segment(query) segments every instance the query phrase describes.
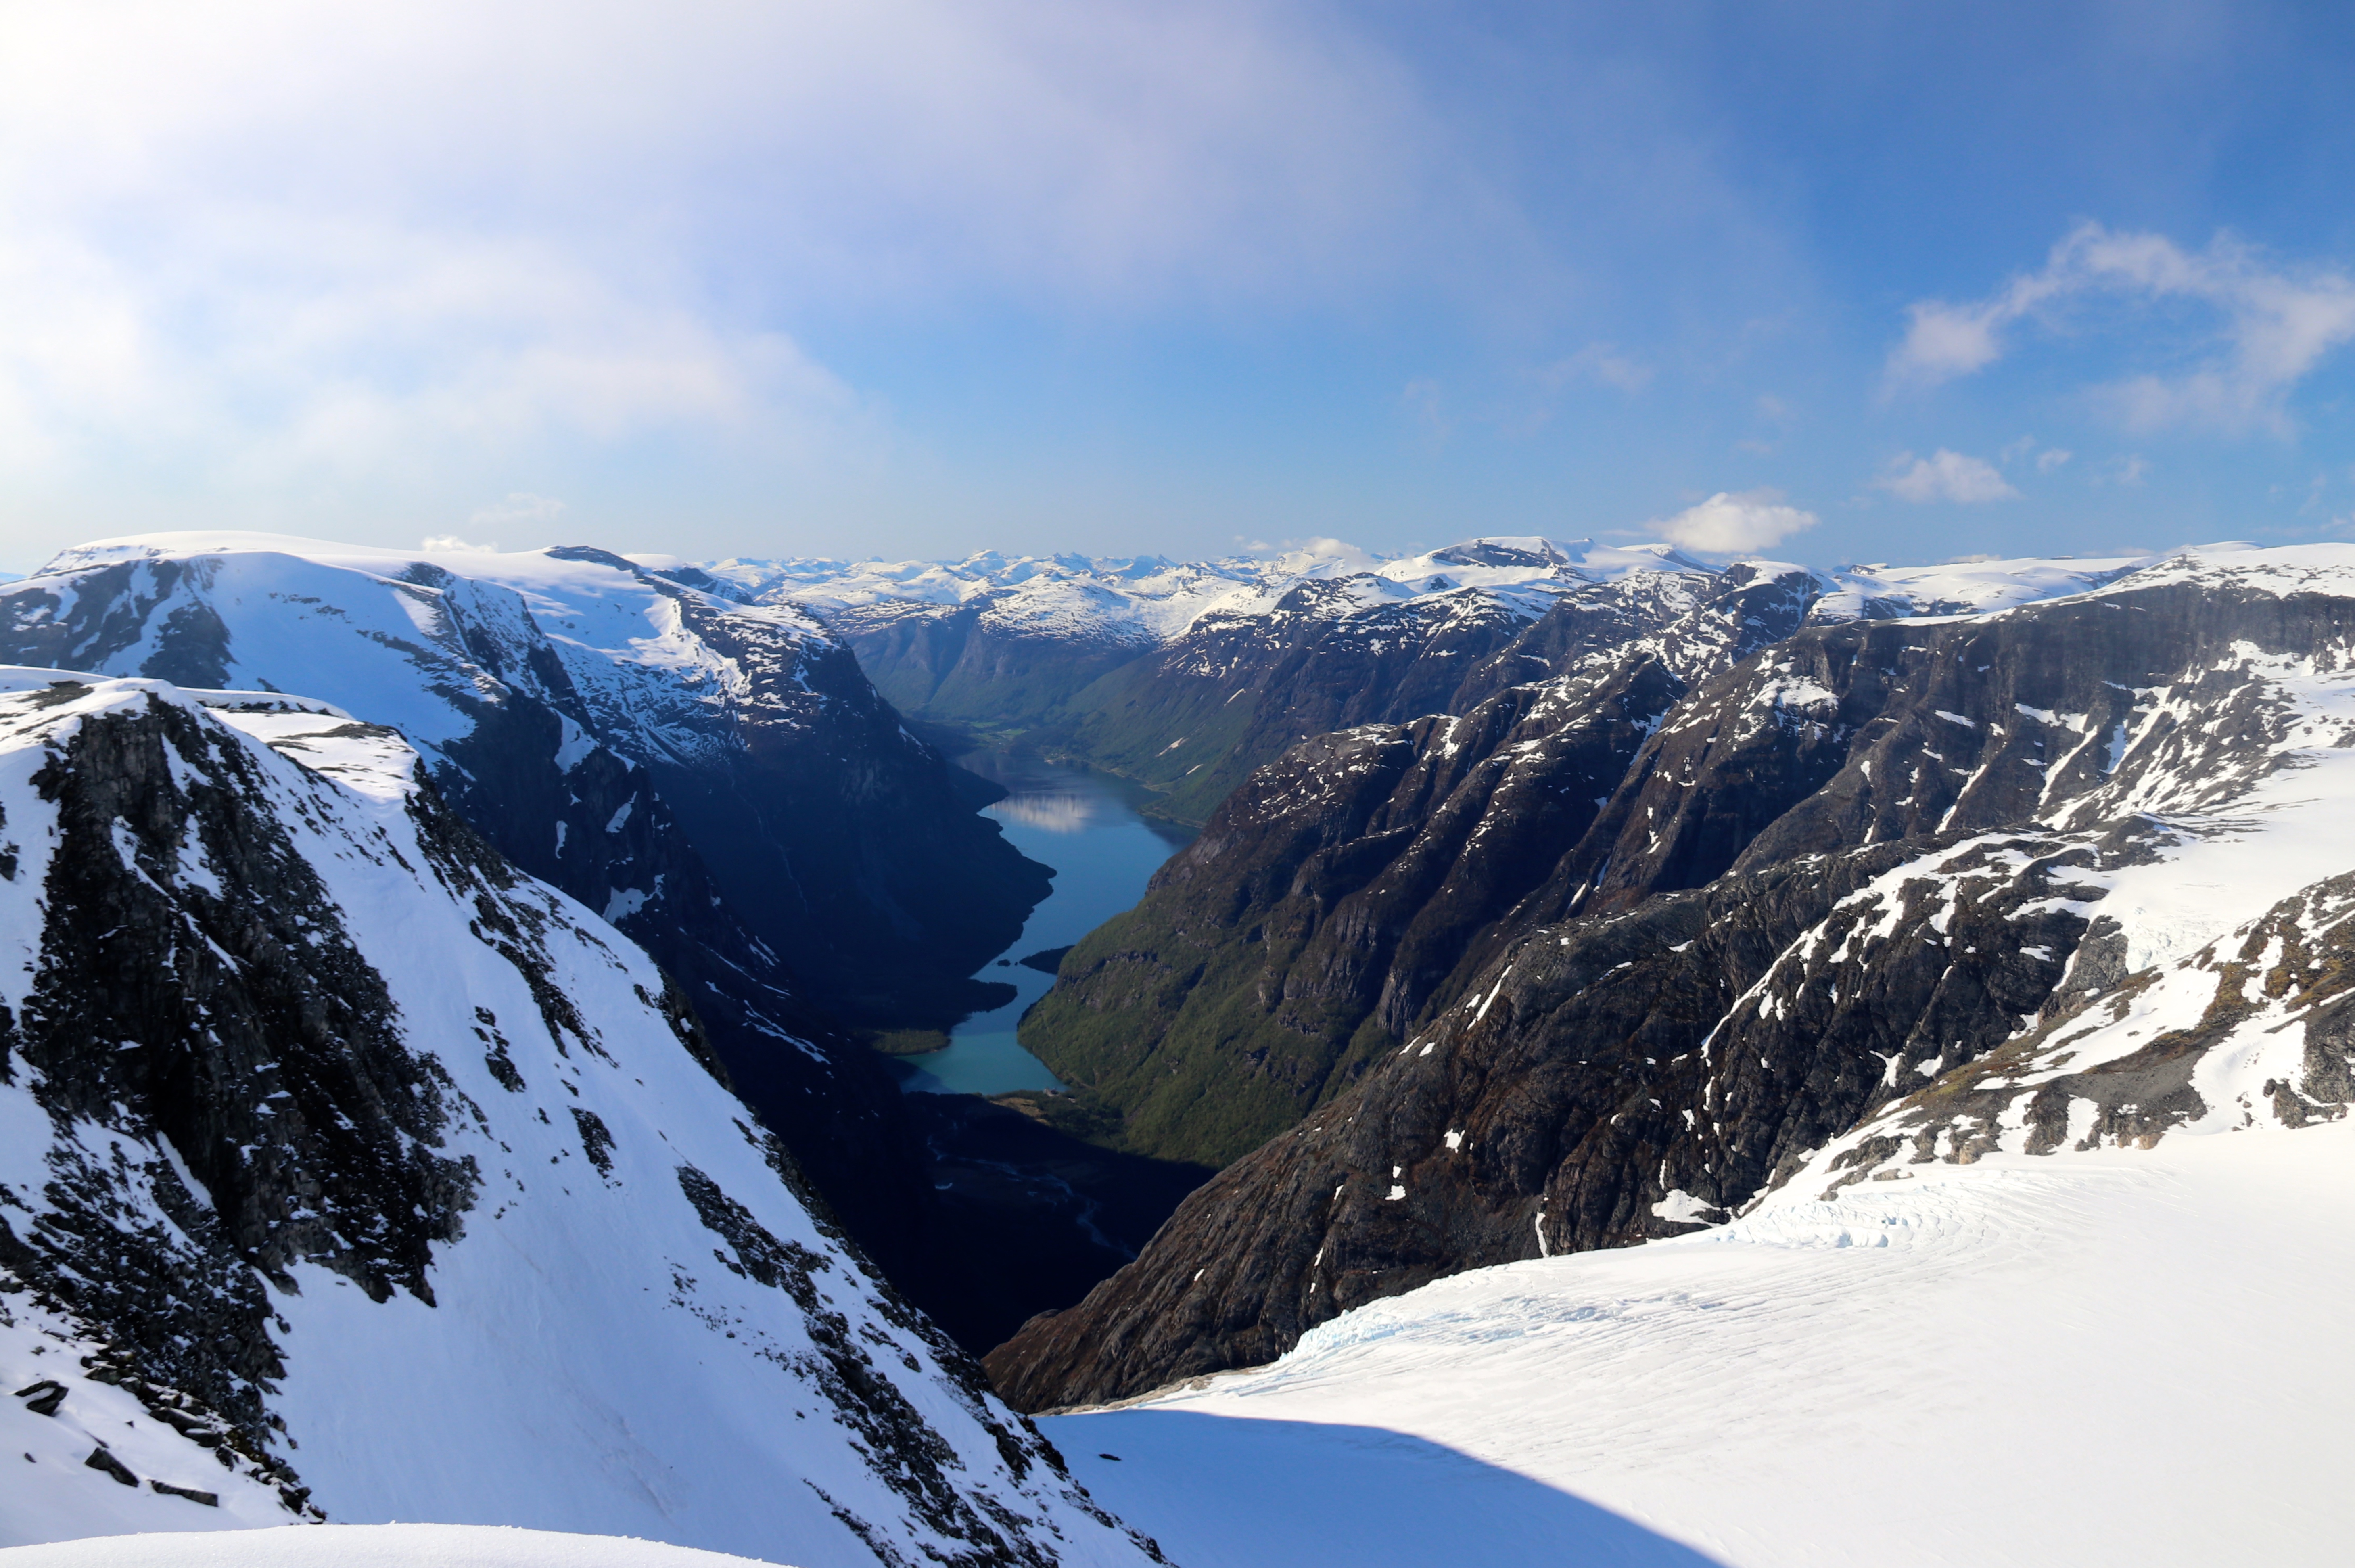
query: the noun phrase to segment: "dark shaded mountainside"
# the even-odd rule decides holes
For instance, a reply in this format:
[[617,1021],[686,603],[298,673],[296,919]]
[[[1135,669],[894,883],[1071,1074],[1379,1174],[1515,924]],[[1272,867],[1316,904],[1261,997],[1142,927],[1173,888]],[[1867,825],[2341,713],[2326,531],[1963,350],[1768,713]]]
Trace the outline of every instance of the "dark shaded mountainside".
[[0,1412],[51,1528],[83,1534],[328,1518],[453,1517],[606,1531],[832,1564],[915,1562],[984,1565],[1147,1563],[1160,1554],[1087,1499],[1039,1435],[989,1397],[973,1363],[876,1276],[826,1216],[777,1138],[749,1125],[688,1001],[642,951],[504,859],[444,802],[399,734],[301,699],[0,669],[0,1348],[48,1374]]
[[0,589],[0,660],[221,687],[299,691],[399,729],[419,746],[442,795],[511,863],[561,888],[648,949],[682,985],[744,1098],[786,1141],[827,1201],[892,1279],[979,1346],[1025,1296],[994,1262],[996,1239],[943,1211],[928,1173],[937,1136],[912,1121],[886,1064],[858,1042],[857,1026],[945,1025],[1003,993],[967,977],[1015,937],[1049,880],[975,811],[991,789],[908,733],[841,645],[794,611],[736,604],[586,548],[485,560],[357,556],[292,539],[217,549],[170,537],[70,552],[38,576]]
[[[2165,563],[2094,593],[1985,616],[1806,626],[1754,654],[1732,638],[1689,683],[1646,650],[1498,697],[1464,715],[1319,737],[1262,771],[1159,877],[1143,904],[1075,948],[1024,1037],[1060,1072],[1119,1105],[1135,1147],[1229,1152],[1240,1137],[1273,1133],[1187,1200],[1142,1256],[1071,1310],[1040,1317],[987,1359],[997,1386],[1026,1410],[1120,1399],[1203,1372],[1272,1360],[1316,1323],[1463,1269],[1673,1235],[1723,1219],[1885,1108],[1898,1120],[1842,1157],[1852,1180],[1897,1157],[1971,1159],[2008,1135],[2027,1152],[2149,1138],[2218,1108],[2191,1082],[2254,970],[2217,959],[2210,1023],[2136,1043],[2134,1054],[2024,1088],[2009,1072],[2148,983],[2155,942],[2147,891],[2104,908],[2112,888],[2194,851],[2235,867],[2255,822],[2228,810],[2307,765],[2314,746],[2355,746],[2355,720],[2317,691],[2355,667],[2355,581],[2343,571],[2234,566],[2227,556]],[[2262,1086],[2284,1122],[2336,1115],[2350,1097],[2345,1028],[2316,1022],[2303,1064]],[[2349,869],[2292,852],[2263,862],[2286,887]],[[2294,977],[2316,1002],[2344,1006],[2318,955]],[[2311,945],[2337,965],[2344,934]]]

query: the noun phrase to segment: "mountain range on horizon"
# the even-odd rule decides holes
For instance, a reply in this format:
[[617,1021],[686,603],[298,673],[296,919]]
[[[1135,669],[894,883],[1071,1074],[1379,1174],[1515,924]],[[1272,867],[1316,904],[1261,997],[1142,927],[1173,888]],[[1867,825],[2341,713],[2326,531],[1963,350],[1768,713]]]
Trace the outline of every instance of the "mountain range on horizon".
[[[688,561],[592,549],[398,551],[250,533],[96,540],[1,587],[0,883],[18,978],[1,984],[0,1365],[24,1391],[0,1411],[50,1490],[0,1509],[0,1542],[310,1516],[598,1529],[794,1562],[1255,1562],[1247,1532],[1292,1527],[1244,1508],[1224,1536],[1199,1516],[1260,1441],[1342,1477],[1304,1520],[1368,1505],[1386,1460],[1317,1445],[1380,1405],[1313,1391],[1393,1389],[1397,1427],[1511,1467],[1444,1394],[1453,1367],[1544,1460],[1545,1486],[1609,1490],[1635,1561],[1800,1562],[1830,1541],[1801,1502],[1741,1530],[1602,1456],[1601,1431],[1657,1429],[1754,1476],[1779,1454],[1694,1426],[1705,1391],[1645,1404],[1581,1324],[1706,1358],[1683,1306],[1614,1317],[1669,1271],[1739,1295],[1771,1253],[1784,1300],[1741,1354],[1814,1356],[1876,1290],[1943,1292],[1929,1317],[1966,1324],[1972,1268],[2014,1268],[2010,1234],[2045,1237],[2020,1289],[2093,1302],[2068,1253],[2166,1182],[2207,1214],[2253,1170],[2335,1191],[2355,1070],[2344,948],[2355,857],[2355,544],[1838,568],[1499,536],[1404,558]],[[996,1005],[989,967],[1053,884],[982,812],[1000,792],[954,757],[1006,750],[1117,776],[1191,837],[1130,909],[1062,953],[1019,1038],[1067,1088],[969,1106],[1023,1133],[1000,1174],[1039,1205],[963,1190],[975,1126],[900,1092],[878,1047]],[[1866,1339],[1882,1383],[1932,1389],[1958,1444],[1989,1442],[2011,1373],[1973,1349],[1980,1394],[1951,1393],[1927,1344]],[[1591,1414],[1494,1348],[1509,1331],[1595,1388]],[[2202,1234],[2150,1221],[2148,1268],[2190,1280]],[[2327,1291],[2340,1253],[2326,1246],[2249,1285]],[[2164,1321],[2102,1295],[2121,1342],[2164,1347]],[[2214,1551],[2230,1513],[2195,1509],[2179,1560]],[[2222,1336],[2233,1307],[2189,1287],[2186,1322]],[[1121,1183],[1142,1222],[1113,1234],[1090,1219]],[[2355,1397],[2336,1370],[2315,1374],[2317,1424]],[[1839,1432],[1882,1419],[1887,1391],[1833,1407]],[[2275,1464],[2319,1478],[2323,1444]]]

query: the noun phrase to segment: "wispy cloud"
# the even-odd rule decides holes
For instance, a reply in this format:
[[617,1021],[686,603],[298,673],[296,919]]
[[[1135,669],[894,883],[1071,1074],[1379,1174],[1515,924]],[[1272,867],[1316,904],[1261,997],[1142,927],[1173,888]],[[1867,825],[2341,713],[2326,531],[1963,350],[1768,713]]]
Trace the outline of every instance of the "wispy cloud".
[[2148,459],[2139,453],[2130,453],[2112,460],[2092,476],[2094,485],[2113,484],[2122,487],[2139,487],[2145,485],[2152,466]]
[[1651,365],[1609,343],[1593,343],[1540,370],[1538,379],[1550,389],[1557,389],[1575,380],[1587,380],[1631,393],[1643,391],[1656,376]]
[[1887,361],[1887,385],[1892,389],[1931,387],[1987,368],[2009,351],[2012,331],[2025,322],[2060,329],[2072,305],[2102,295],[2142,305],[2185,301],[2207,306],[2221,320],[2201,336],[2205,357],[2182,373],[2131,375],[2095,389],[2096,400],[2119,422],[2135,431],[2193,425],[2230,432],[2290,429],[2285,405],[2288,394],[2331,350],[2355,338],[2355,279],[2331,267],[2285,267],[2227,236],[2189,252],[2161,235],[2115,232],[2089,222],[2065,235],[2039,271],[2016,276],[1993,295],[1976,302],[1922,301],[1909,306],[1907,334]]
[[1873,485],[1902,500],[1919,504],[1934,502],[1981,503],[2017,498],[2019,493],[1987,461],[1941,448],[1929,457],[1917,459],[1911,451],[1898,454]]
[[1782,491],[1759,489],[1737,493],[1720,493],[1650,527],[1649,531],[1658,538],[1707,554],[1737,555],[1769,548],[1817,524],[1817,515],[1785,504]]
[[468,520],[474,528],[503,528],[519,525],[550,526],[567,511],[566,504],[559,499],[526,492],[511,492],[502,501],[475,508]]

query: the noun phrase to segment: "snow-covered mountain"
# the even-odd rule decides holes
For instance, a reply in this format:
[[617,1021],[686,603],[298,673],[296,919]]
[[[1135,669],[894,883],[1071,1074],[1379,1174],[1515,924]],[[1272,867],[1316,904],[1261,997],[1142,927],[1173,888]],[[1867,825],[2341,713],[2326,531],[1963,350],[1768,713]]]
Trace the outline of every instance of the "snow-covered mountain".
[[[833,624],[863,630],[905,618],[943,620],[949,612],[968,612],[998,635],[1058,637],[1076,644],[1145,646],[1173,643],[1208,615],[1266,613],[1292,589],[1308,581],[1351,582],[1353,610],[1468,590],[1515,606],[1533,619],[1562,593],[1644,573],[1712,574],[1717,571],[1668,543],[1605,544],[1498,535],[1474,539],[1415,555],[1380,558],[1345,545],[1199,562],[1175,562],[1161,557],[1011,557],[987,550],[957,560],[857,561],[806,558],[687,563],[669,557],[640,555],[631,559],[754,603],[799,605]],[[1858,565],[1817,573],[1826,620],[1987,611],[2093,587],[2148,560],[2147,556],[2086,560],[1979,557],[1930,566]],[[1789,570],[1770,562],[1751,561],[1753,568]]]
[[930,1253],[920,1150],[886,1069],[830,1020],[943,1022],[996,997],[966,977],[1012,938],[1049,882],[975,812],[979,784],[907,733],[838,641],[791,605],[750,606],[677,583],[602,551],[562,548],[516,554],[392,551],[260,535],[203,533],[105,541],[65,552],[32,579],[0,589],[0,659],[207,687],[301,690],[405,735],[460,813],[517,868],[555,883],[651,951],[688,990],[742,1093],[788,1141],[846,1221],[894,1275],[918,1288]]
[[1493,665],[1568,598],[1609,624],[1588,629],[1608,638],[1684,615],[1718,583],[1718,573],[1663,545],[1620,548],[1530,539],[1477,539],[1412,558],[1383,560],[1341,545],[1275,558],[1181,564],[1158,560],[974,558],[955,563],[728,562],[702,569],[749,593],[808,608],[851,645],[879,688],[909,713],[977,730],[1127,775],[1167,793],[1158,808],[1182,820],[1200,821],[1251,770],[1302,738],[1350,724],[1459,709]]
[[[1394,602],[1468,588],[1520,603],[1538,613],[1552,596],[1579,584],[1613,581],[1636,571],[1707,569],[1665,544],[1625,548],[1532,538],[1483,538],[1414,556],[1381,559],[1344,545],[1203,562],[1174,562],[1160,557],[1011,557],[987,550],[955,561],[851,562],[819,559],[705,562],[700,570],[754,603],[796,604],[847,627],[879,624],[899,617],[971,609],[992,632],[1115,645],[1154,645],[1176,640],[1207,614],[1263,613],[1301,582],[1363,578],[1359,603]],[[639,557],[660,567],[666,558]]]
[[[1339,1313],[1471,1267],[1674,1235],[1725,1221],[1832,1158],[1858,1180],[1923,1160],[2147,1144],[2179,1128],[2328,1120],[2353,1098],[2321,943],[2355,853],[2355,546],[2185,552],[2084,590],[1993,612],[1819,624],[1774,644],[1630,725],[1630,685],[1556,679],[1523,709],[1327,737],[1265,770],[1158,879],[1144,904],[1067,955],[1060,986],[1092,1008],[1093,1039],[1165,1051],[1209,1026],[1187,1018],[1188,994],[1215,980],[1215,1020],[1234,1039],[1249,1008],[1309,1039],[1295,1055],[1337,1065],[1311,1113],[1195,1193],[1142,1257],[1070,1312],[1036,1321],[989,1364],[1031,1409],[1134,1394],[1188,1375],[1268,1360]],[[1449,880],[1492,880],[1474,849],[1542,850],[1517,894],[1417,980],[1429,882],[1418,845]],[[1186,1087],[1201,1107],[1292,1059],[1208,1052]],[[2201,960],[2190,955],[2249,921],[2261,923]]]
[[795,1163],[734,1097],[690,1007],[647,955],[577,901],[512,869],[443,802],[403,736],[311,699],[16,668],[0,673],[0,1375],[13,1482],[0,1491],[0,1544],[133,1531],[422,1518],[636,1535],[796,1564],[1142,1563],[1158,1555],[1090,1501],[1033,1431],[985,1392],[970,1361],[903,1303],[811,1208]]

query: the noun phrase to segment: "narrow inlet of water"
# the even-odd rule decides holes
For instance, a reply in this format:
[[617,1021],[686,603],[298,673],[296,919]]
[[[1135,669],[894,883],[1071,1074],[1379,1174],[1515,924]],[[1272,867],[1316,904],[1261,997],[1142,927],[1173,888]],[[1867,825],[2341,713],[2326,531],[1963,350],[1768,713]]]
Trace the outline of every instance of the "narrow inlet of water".
[[1155,869],[1195,836],[1189,830],[1146,820],[1134,808],[1145,793],[1115,777],[1007,753],[977,751],[955,761],[1008,791],[1007,797],[985,809],[1018,850],[1056,871],[1050,893],[1032,912],[1019,939],[976,977],[1014,985],[1018,997],[1001,1008],[972,1017],[953,1029],[949,1047],[925,1055],[895,1059],[905,1093],[993,1094],[1065,1087],[1016,1040],[1016,1027],[1023,1012],[1050,987],[1053,976],[1019,965],[1024,955],[1075,944],[1106,920],[1135,906]]

